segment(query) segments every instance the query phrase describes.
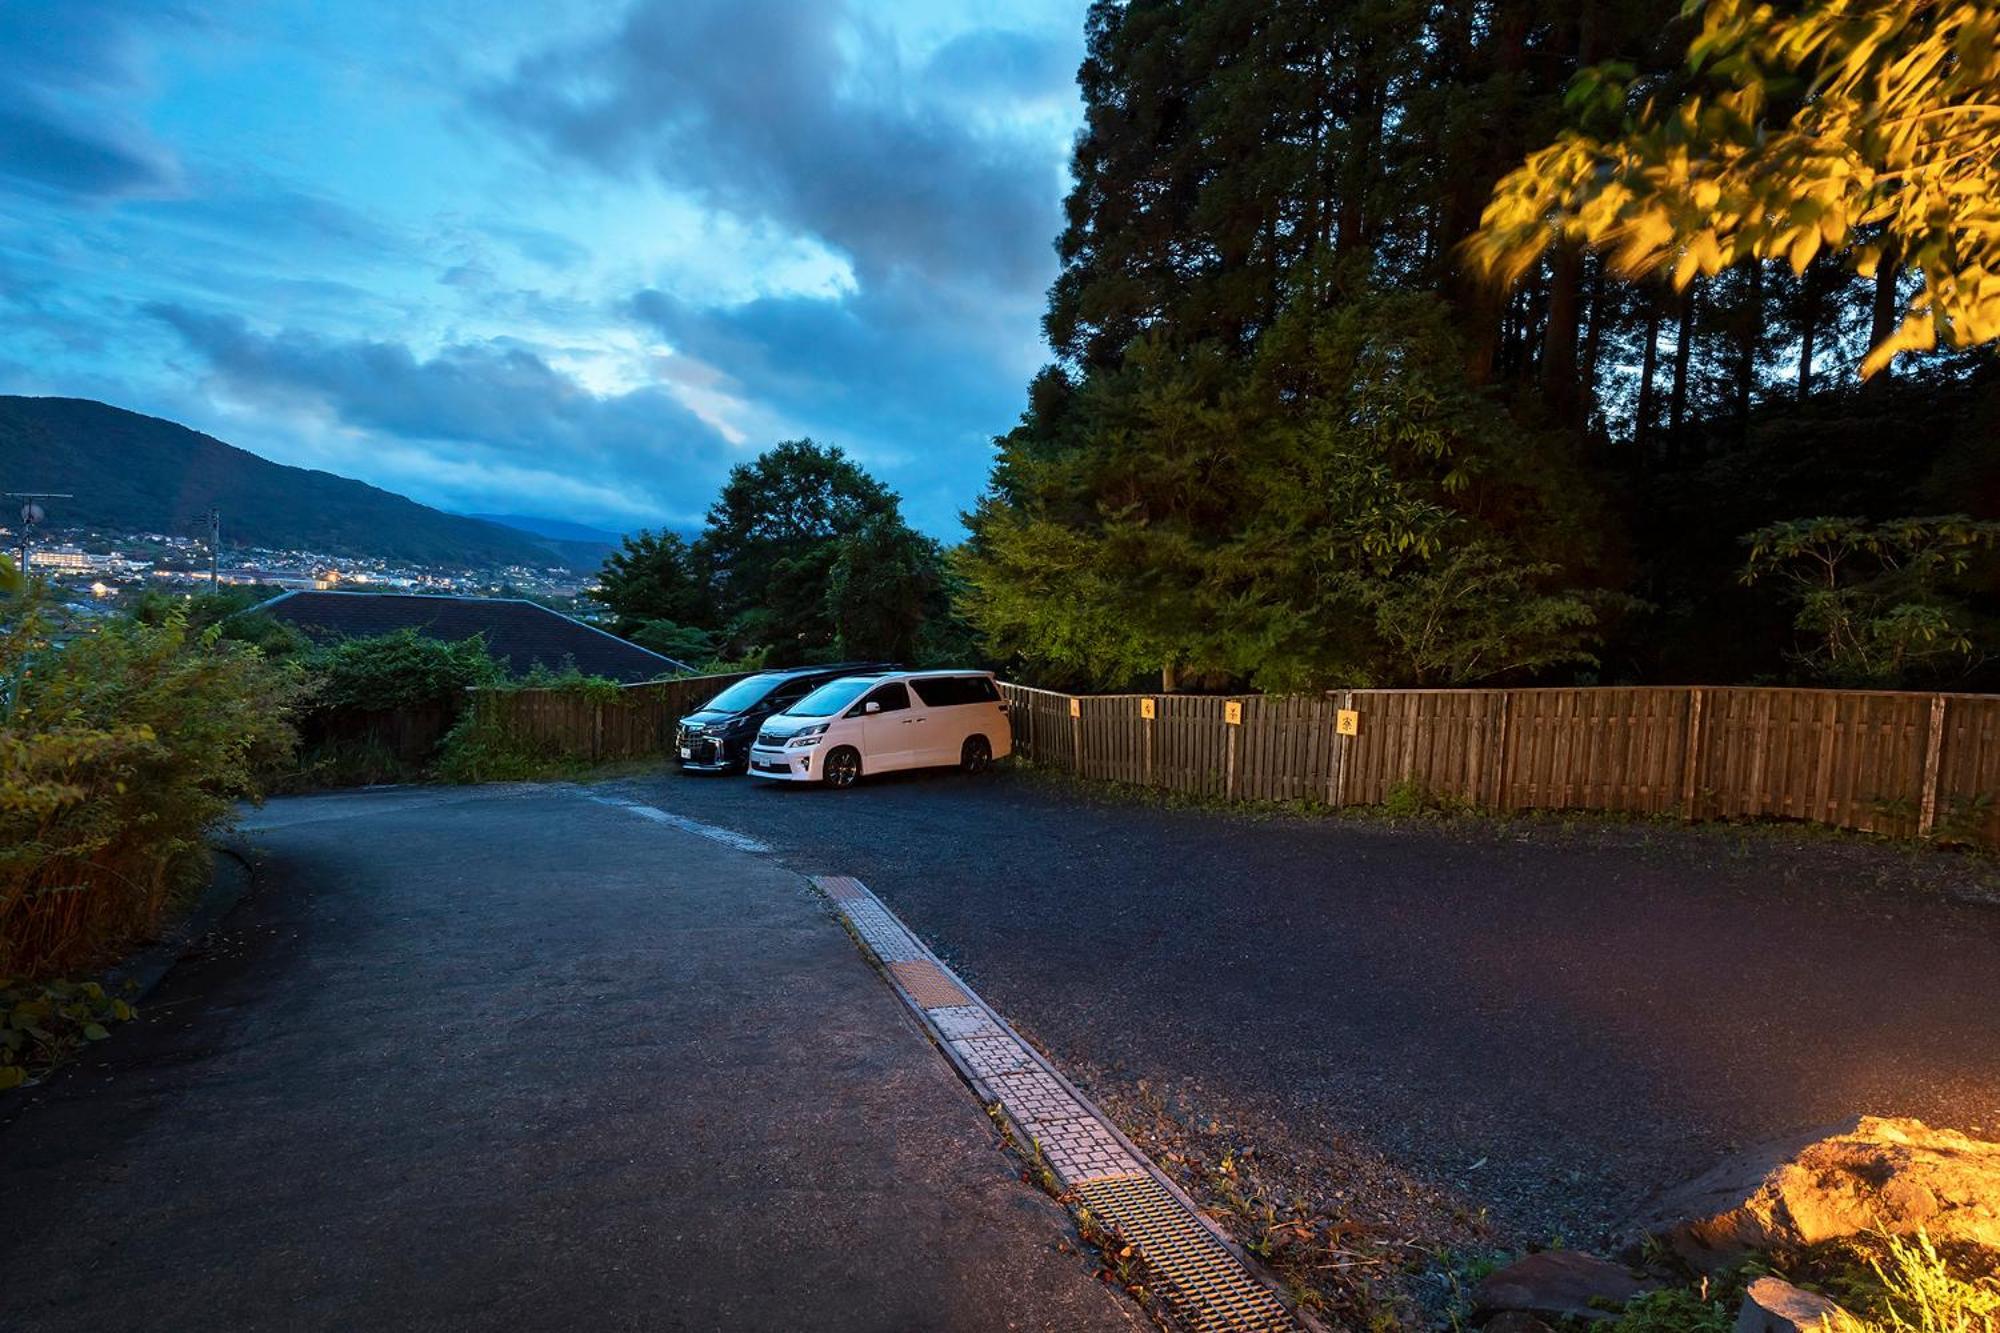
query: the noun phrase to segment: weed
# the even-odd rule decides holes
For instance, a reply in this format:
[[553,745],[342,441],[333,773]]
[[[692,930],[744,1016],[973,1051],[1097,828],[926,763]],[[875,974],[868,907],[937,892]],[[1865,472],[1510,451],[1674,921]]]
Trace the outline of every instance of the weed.
[[32,1081],[73,1056],[87,1044],[110,1037],[109,1025],[136,1017],[136,1010],[123,999],[112,996],[97,982],[52,981],[33,983],[0,981],[0,1089],[13,1088]]

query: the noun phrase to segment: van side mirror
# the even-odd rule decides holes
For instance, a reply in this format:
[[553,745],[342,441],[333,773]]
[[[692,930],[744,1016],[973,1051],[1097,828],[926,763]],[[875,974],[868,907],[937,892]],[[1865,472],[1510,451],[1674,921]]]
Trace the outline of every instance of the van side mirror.
[[874,714],[881,712],[881,704],[877,701],[869,701],[864,704],[864,712],[868,714]]

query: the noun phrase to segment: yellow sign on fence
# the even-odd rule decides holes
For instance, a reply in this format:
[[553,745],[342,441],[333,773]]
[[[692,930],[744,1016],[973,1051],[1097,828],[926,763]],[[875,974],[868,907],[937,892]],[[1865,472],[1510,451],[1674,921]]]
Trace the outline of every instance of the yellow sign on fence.
[[1337,713],[1336,726],[1337,734],[1348,736],[1358,735],[1359,712],[1351,709],[1339,709]]
[[1143,719],[1152,720],[1156,718],[1156,701],[1151,698],[1142,698],[1140,702],[1140,714]]
[[1068,701],[1068,710],[1069,714],[1072,718],[1076,718],[1080,717],[1080,700],[1075,697],[1071,697]]
[[1235,700],[1225,701],[1225,723],[1232,725],[1242,725],[1242,702]]

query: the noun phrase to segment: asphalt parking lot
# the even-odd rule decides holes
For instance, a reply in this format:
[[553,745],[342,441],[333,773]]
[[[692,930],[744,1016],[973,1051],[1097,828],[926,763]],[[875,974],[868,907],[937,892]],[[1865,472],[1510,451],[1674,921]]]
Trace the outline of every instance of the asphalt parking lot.
[[1180,810],[1006,771],[975,780],[947,772],[887,777],[845,793],[673,773],[617,783],[664,808],[768,840],[797,869],[859,875],[993,1003],[1113,1102],[1140,1084],[1188,1093],[1200,1111],[1267,1125],[1299,1152],[1337,1142],[1491,1218],[1501,1238],[1589,1243],[1607,1236],[1650,1190],[1689,1178],[1735,1147],[1860,1113],[1912,1115],[1977,1134],[2000,1135],[2000,910],[1913,887],[1941,858],[1851,838],[1715,827],[1467,822],[1441,825]]

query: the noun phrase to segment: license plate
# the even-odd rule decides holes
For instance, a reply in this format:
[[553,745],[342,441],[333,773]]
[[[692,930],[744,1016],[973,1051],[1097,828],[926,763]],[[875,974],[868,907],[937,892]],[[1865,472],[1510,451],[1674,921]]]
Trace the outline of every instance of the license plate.
[[682,746],[679,750],[679,757],[682,759],[691,759],[692,755],[691,747]]

